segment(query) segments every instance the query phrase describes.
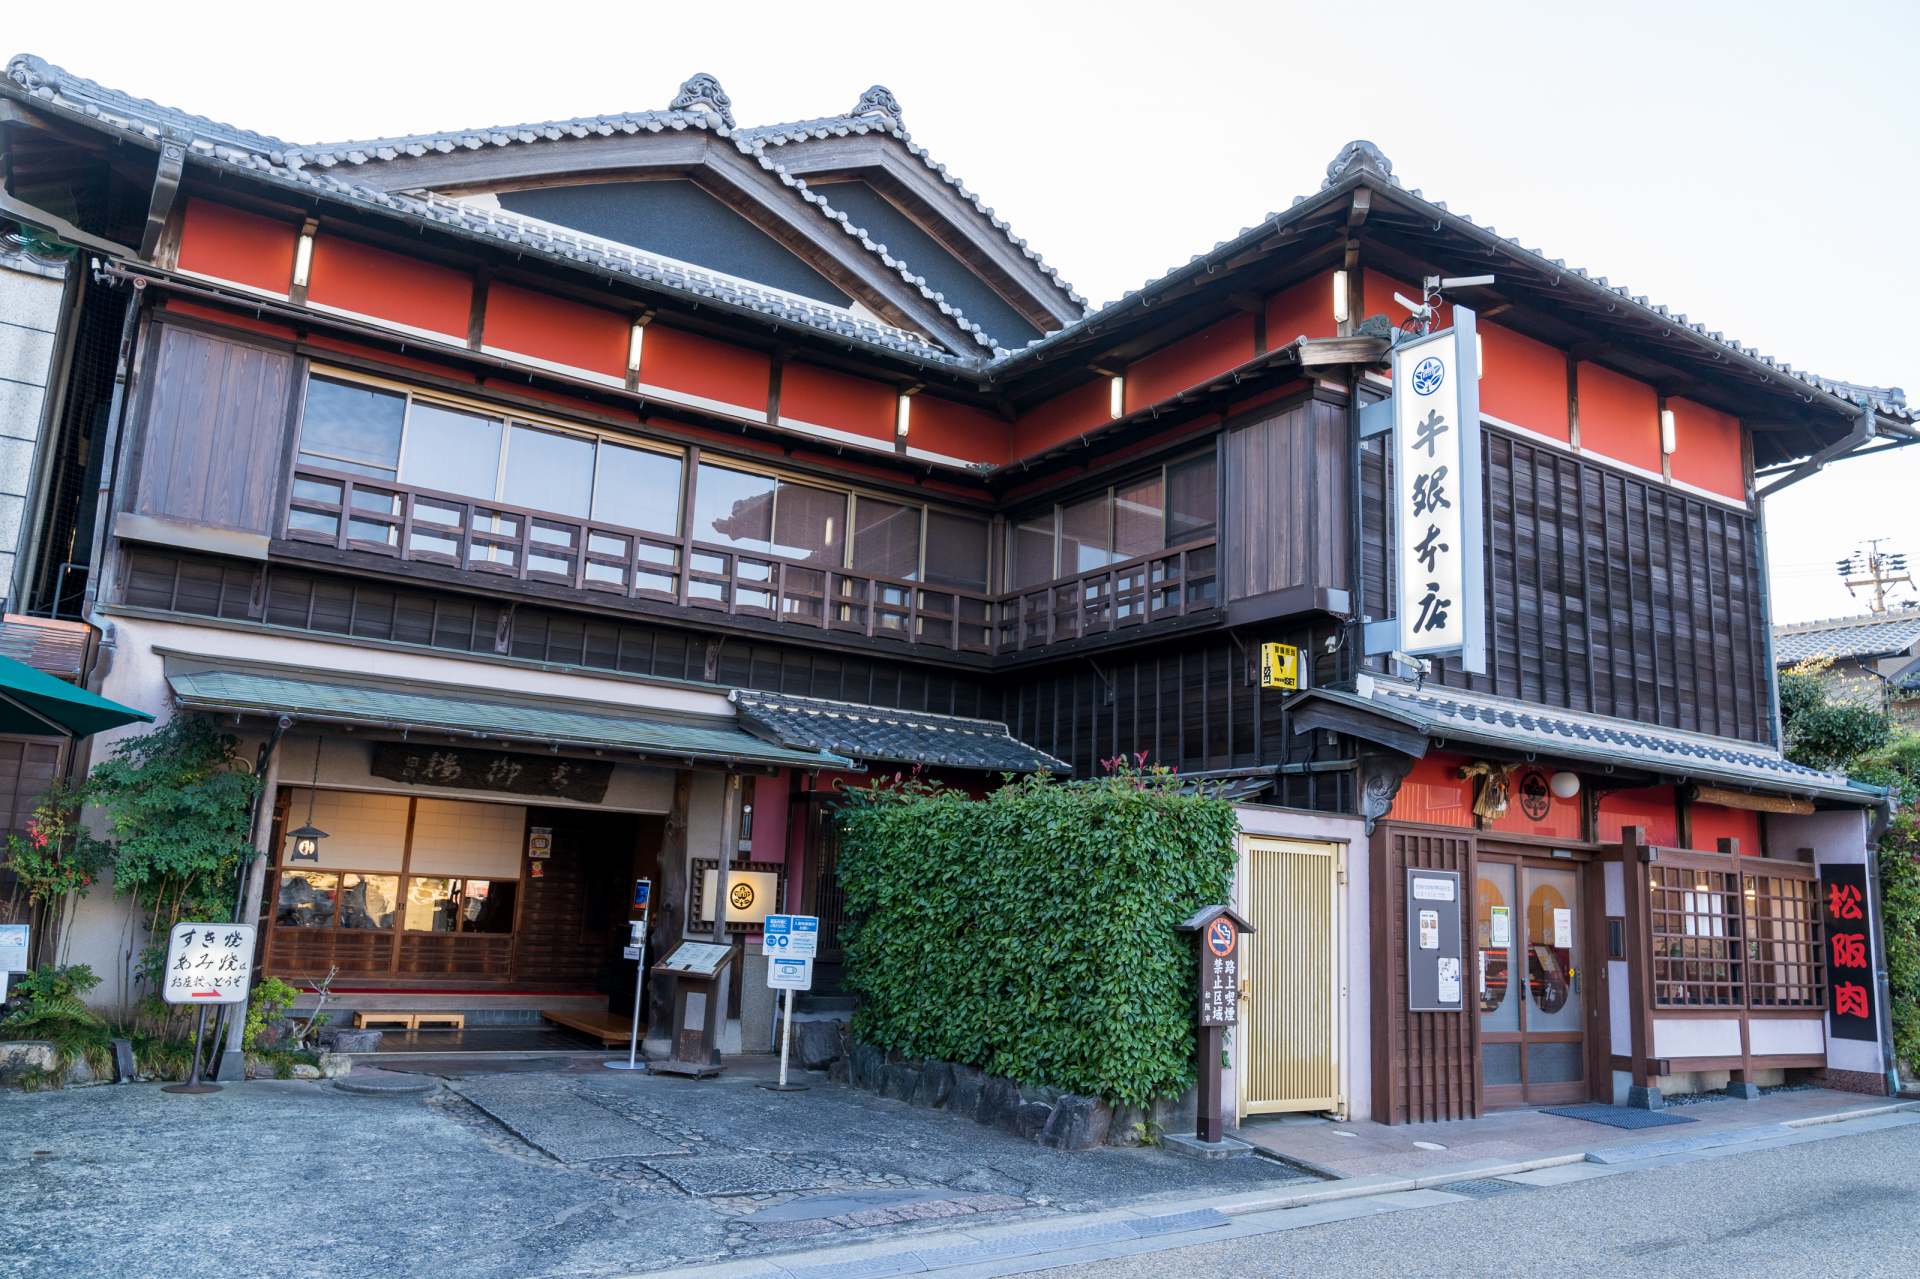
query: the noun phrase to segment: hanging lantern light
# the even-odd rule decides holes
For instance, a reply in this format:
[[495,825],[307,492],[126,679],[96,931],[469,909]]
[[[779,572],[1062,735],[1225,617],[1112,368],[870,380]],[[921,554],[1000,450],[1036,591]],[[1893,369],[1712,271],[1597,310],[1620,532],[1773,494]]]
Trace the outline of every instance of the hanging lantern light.
[[318,851],[319,841],[328,837],[328,833],[314,826],[313,819],[322,742],[316,738],[312,784],[309,789],[309,810],[305,824],[288,833],[293,843],[290,860],[294,862],[319,862]]
[[1563,800],[1569,800],[1580,794],[1581,782],[1578,774],[1568,771],[1558,771],[1549,778],[1549,789],[1554,796]]

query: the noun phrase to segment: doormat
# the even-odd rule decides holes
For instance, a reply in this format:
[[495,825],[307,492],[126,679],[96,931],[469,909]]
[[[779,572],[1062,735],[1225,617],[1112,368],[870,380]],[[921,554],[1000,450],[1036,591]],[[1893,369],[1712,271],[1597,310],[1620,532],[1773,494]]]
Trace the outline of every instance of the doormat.
[[1542,1109],[1541,1113],[1581,1120],[1623,1129],[1641,1129],[1698,1122],[1694,1119],[1659,1111],[1596,1103]]

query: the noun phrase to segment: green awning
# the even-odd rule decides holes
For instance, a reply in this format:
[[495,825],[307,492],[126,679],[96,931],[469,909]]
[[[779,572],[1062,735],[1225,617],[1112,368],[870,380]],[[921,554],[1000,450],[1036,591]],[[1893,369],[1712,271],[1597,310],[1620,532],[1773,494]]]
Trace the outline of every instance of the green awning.
[[851,760],[819,750],[793,749],[764,741],[740,729],[731,718],[679,715],[640,716],[625,706],[523,697],[476,696],[450,686],[352,678],[336,672],[228,665],[216,660],[171,653],[166,658],[168,684],[182,709],[267,716],[287,715],[300,722],[348,724],[409,733],[440,733],[486,741],[623,752],[664,763],[738,764],[809,769],[855,768]]
[[78,738],[136,722],[152,722],[154,715],[123,706],[13,659],[0,656],[0,734],[55,735]]

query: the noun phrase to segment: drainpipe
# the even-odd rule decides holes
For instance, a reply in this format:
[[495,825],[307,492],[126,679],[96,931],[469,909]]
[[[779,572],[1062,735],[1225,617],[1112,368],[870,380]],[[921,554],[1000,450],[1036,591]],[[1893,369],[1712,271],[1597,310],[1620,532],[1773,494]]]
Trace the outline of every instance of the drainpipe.
[[[236,900],[235,923],[251,923],[259,919],[274,811],[274,798],[280,774],[279,742],[294,720],[284,715],[279,718],[261,750],[256,772],[262,779],[250,810],[253,854],[243,866]],[[244,1038],[245,1006],[235,1004],[227,1009],[224,1044],[215,1078],[222,1083],[245,1080]]]

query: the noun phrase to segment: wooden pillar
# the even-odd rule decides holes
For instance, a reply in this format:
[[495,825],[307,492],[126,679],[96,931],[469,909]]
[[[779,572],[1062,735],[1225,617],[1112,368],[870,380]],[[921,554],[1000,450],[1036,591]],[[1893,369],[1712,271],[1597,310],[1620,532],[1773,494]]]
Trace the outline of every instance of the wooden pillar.
[[1631,1079],[1635,1090],[1653,1090],[1653,1018],[1654,990],[1652,969],[1649,850],[1644,843],[1644,827],[1624,827],[1621,836],[1623,885],[1628,972]]
[[[716,944],[731,945],[727,930],[730,873],[738,851],[743,783],[741,774],[730,771],[725,776],[721,797],[721,815],[712,940]],[[719,1002],[709,1021],[717,1027],[724,1028],[728,1015],[736,964],[722,966],[709,996]],[[712,1060],[717,1065],[720,1055],[717,1047],[712,1050]]]
[[[242,898],[239,923],[254,924],[260,916],[266,868],[272,857],[271,834],[274,824],[283,740],[277,730],[266,756],[259,794],[255,802],[252,845],[253,853]],[[246,1078],[243,1042],[245,1020],[244,1009],[236,1007],[227,1017],[225,1040],[216,1073],[219,1082],[239,1082]],[[255,965],[254,982],[260,979],[264,954],[263,937],[258,940],[252,961]]]
[[[683,769],[675,774],[672,798],[662,835],[648,952],[650,963],[662,960],[683,940],[688,887],[688,817],[692,787],[692,772]],[[651,1026],[668,1028],[669,1034],[674,1023],[672,999],[675,982],[654,980],[648,983],[648,1021]]]

